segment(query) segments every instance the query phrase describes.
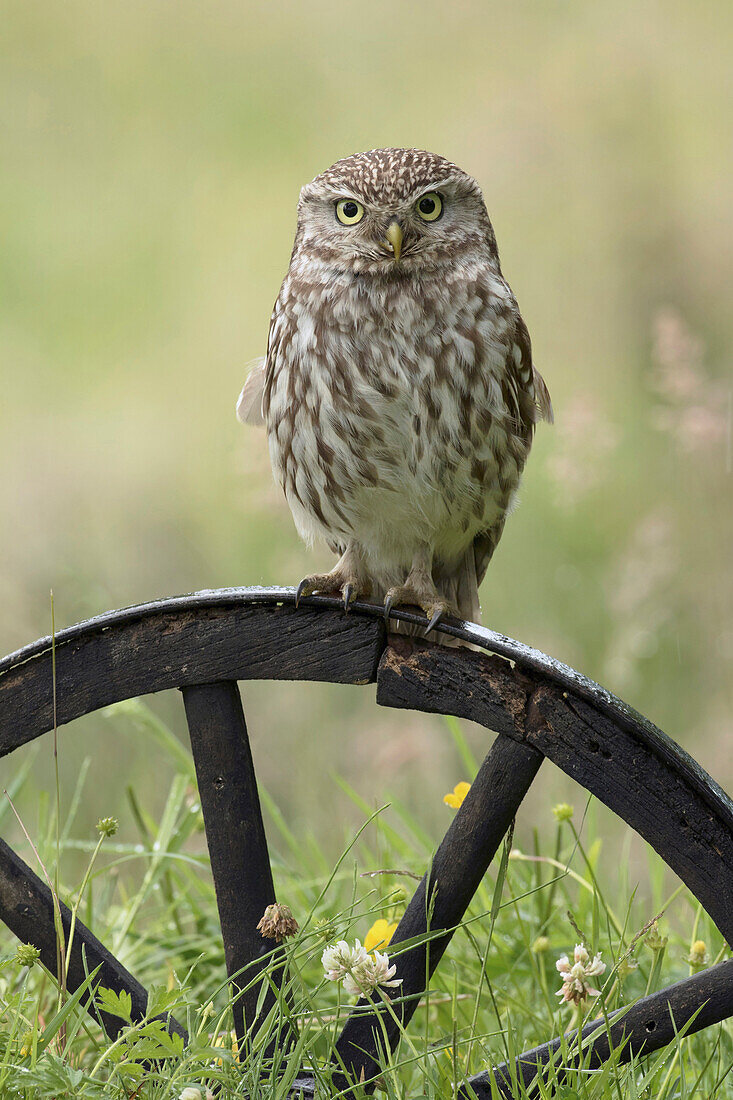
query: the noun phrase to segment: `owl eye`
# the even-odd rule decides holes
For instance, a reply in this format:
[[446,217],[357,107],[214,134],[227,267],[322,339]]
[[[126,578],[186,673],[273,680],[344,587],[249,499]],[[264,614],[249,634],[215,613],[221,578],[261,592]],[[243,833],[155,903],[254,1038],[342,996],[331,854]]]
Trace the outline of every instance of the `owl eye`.
[[336,204],[336,214],[338,221],[345,225],[354,225],[361,221],[364,214],[364,208],[362,204],[352,199],[341,199]]
[[427,222],[434,222],[440,217],[443,211],[443,204],[441,196],[435,192],[424,194],[416,205],[417,212],[421,219]]

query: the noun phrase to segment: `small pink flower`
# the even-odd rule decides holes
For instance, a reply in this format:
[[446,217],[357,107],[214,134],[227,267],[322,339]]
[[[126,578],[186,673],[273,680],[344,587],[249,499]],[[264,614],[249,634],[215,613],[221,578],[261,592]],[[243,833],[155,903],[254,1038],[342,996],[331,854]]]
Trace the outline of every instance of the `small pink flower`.
[[573,964],[571,965],[567,955],[561,956],[556,963],[556,969],[562,976],[563,983],[561,989],[557,991],[557,995],[566,1003],[572,1002],[577,1006],[590,995],[595,996],[599,995],[600,991],[592,986],[588,979],[602,975],[606,969],[606,964],[601,961],[600,953],[595,956],[592,961],[588,952],[584,945],[580,944],[575,946]]
[[730,408],[730,388],[710,377],[704,365],[704,345],[677,312],[666,308],[656,316],[653,351],[654,369],[651,376],[651,384],[664,404],[653,411],[653,421],[658,428],[669,433],[684,453],[691,454],[725,442],[729,430]]

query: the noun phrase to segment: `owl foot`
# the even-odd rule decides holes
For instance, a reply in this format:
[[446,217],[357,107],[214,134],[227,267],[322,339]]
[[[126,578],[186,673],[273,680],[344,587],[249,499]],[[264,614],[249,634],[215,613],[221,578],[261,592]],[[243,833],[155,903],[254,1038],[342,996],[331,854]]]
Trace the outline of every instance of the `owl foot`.
[[447,614],[461,618],[458,612],[449,601],[439,595],[432,582],[419,585],[412,585],[409,578],[404,585],[391,587],[386,594],[384,601],[384,618],[388,621],[392,608],[396,605],[414,605],[424,611],[429,620],[426,633],[436,628]]
[[317,593],[328,595],[341,595],[344,603],[344,610],[348,612],[352,603],[360,596],[368,596],[371,591],[371,585],[364,577],[344,570],[337,565],[330,573],[322,574],[314,574],[306,577],[299,584],[296,592],[295,603],[297,607],[301,598]]

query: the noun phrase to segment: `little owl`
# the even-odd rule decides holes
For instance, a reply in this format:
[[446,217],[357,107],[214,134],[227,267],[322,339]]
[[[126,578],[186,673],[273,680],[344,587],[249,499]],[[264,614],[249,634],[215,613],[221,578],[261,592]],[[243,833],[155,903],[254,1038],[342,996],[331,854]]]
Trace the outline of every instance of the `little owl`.
[[272,466],[303,539],[323,538],[340,559],[330,573],[310,575],[300,582],[298,597],[316,592],[341,594],[346,609],[358,595],[383,600],[386,617],[394,604],[416,605],[428,615],[430,631],[447,614],[478,621],[478,590],[516,492],[538,419],[553,420],[548,390],[532,362],[530,338],[511,289],[502,276],[494,232],[477,182],[444,157],[412,149],[379,149],[341,159],[302,189],[291,261],[272,314],[266,357],[249,375],[237,404],[240,420],[266,424]]

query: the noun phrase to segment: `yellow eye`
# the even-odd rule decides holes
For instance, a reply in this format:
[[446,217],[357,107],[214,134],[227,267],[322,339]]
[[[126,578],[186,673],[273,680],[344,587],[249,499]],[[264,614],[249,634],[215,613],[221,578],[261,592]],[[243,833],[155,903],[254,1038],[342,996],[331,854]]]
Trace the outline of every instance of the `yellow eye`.
[[362,204],[352,199],[341,199],[336,204],[336,214],[338,221],[345,225],[355,225],[361,220],[364,214],[364,208]]
[[416,205],[417,212],[421,219],[427,222],[434,222],[440,217],[443,211],[443,203],[439,194],[435,192],[431,192],[422,196],[419,200]]

